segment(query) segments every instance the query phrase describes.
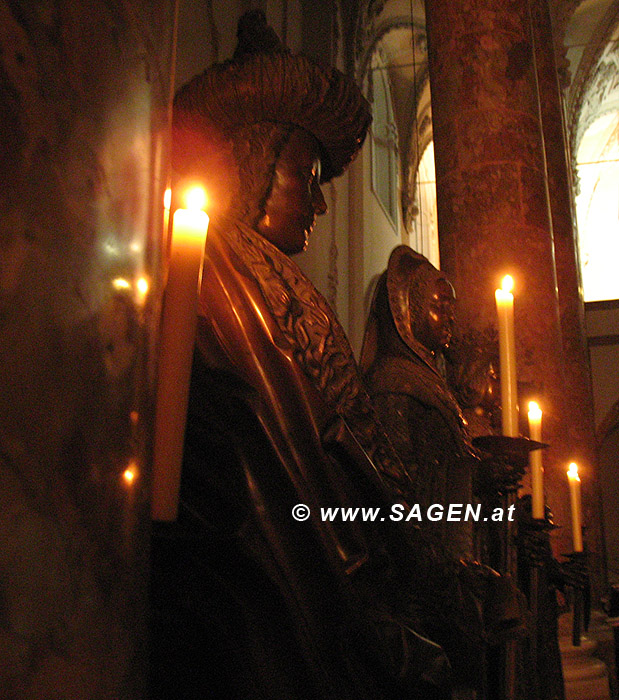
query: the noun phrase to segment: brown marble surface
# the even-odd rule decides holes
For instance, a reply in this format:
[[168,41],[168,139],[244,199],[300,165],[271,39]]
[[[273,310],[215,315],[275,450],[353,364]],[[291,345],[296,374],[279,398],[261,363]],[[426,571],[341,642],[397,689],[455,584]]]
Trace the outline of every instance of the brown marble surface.
[[[0,177],[0,653],[0,698],[114,699],[142,697],[144,684],[146,564],[147,560],[149,457],[153,393],[153,351],[161,283],[161,203],[167,150],[166,107],[169,94],[173,0],[140,0],[31,3],[0,2]],[[134,470],[132,483],[123,476],[127,468]]]
[[[543,441],[550,444],[544,456],[546,496],[560,528],[552,535],[559,553],[571,551],[569,496],[566,475],[568,462],[582,455],[581,466],[585,495],[594,479],[595,466],[581,448],[594,437],[584,426],[584,408],[593,409],[581,378],[586,375],[586,357],[571,350],[579,333],[582,342],[582,327],[573,323],[579,299],[575,255],[569,259],[565,228],[553,232],[552,206],[558,202],[557,169],[544,150],[563,150],[555,127],[553,144],[550,129],[543,129],[540,104],[547,105],[552,92],[542,60],[544,51],[552,52],[552,42],[540,43],[540,37],[532,34],[528,3],[517,0],[499,6],[487,0],[472,0],[455,4],[447,0],[433,0],[426,4],[437,182],[438,220],[441,244],[441,264],[458,291],[457,313],[460,327],[484,335],[497,328],[494,292],[506,273],[515,278],[515,326],[521,434],[527,435],[526,401],[537,398],[544,412]],[[561,111],[556,99],[554,113],[543,112],[546,127],[554,118],[560,128]]]

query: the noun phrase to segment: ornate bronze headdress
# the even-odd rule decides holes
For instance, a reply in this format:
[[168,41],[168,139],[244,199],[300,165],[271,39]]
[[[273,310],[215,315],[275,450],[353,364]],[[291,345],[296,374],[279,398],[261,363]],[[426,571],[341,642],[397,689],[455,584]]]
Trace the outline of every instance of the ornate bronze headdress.
[[363,142],[371,120],[369,105],[355,83],[335,68],[319,65],[300,55],[293,56],[281,43],[274,31],[267,24],[262,10],[252,10],[241,17],[237,30],[238,45],[232,59],[212,66],[190,81],[178,91],[174,101],[174,122],[176,128],[204,130],[225,135],[260,122],[286,123],[305,129],[317,139],[323,149],[322,182],[327,181],[341,174],[359,150]]
[[432,353],[415,338],[413,325],[415,316],[421,312],[423,304],[431,285],[436,279],[445,278],[444,274],[433,266],[427,258],[405,245],[398,245],[390,255],[387,269],[380,278],[372,303],[361,354],[360,365],[363,372],[367,372],[376,357],[380,333],[383,342],[390,346],[395,342],[395,333],[404,344],[436,372]]

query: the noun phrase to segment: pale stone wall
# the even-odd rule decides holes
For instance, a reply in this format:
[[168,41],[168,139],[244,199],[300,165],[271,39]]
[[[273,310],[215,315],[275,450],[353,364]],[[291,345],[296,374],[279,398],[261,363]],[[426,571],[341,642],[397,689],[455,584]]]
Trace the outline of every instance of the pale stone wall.
[[[56,698],[116,700],[144,697],[146,600],[149,512],[149,456],[152,421],[154,353],[161,288],[162,199],[168,148],[166,106],[170,91],[173,8],[172,0],[128,0],[124,3],[95,0],[77,3],[51,3],[49,13],[27,0],[1,4],[0,153],[0,504],[0,697],[13,699]],[[131,468],[133,482],[123,475]]]

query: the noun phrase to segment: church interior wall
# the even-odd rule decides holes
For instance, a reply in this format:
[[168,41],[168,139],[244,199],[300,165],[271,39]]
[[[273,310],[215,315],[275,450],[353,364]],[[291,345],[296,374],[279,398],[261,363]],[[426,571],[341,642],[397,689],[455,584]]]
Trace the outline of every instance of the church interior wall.
[[364,213],[363,228],[364,262],[362,295],[364,299],[364,318],[367,318],[371,301],[373,287],[377,279],[386,267],[391,250],[401,243],[400,228],[400,222],[394,222],[388,215],[372,187],[372,154],[371,143],[367,143],[362,152],[364,179],[363,201]]
[[199,2],[195,0],[180,2],[178,8],[178,21],[175,84],[177,88],[205,69],[212,63],[232,56],[236,43],[236,25],[238,18],[246,8],[244,2],[237,0],[225,3],[221,2]]
[[617,473],[619,462],[619,422],[618,418],[619,400],[619,375],[616,370],[619,365],[619,301],[590,302],[585,305],[585,317],[594,406],[594,411],[598,443],[599,475],[604,532],[607,575],[610,586],[619,584],[619,513],[617,507],[619,496]]
[[593,302],[586,304],[585,313],[589,353],[591,366],[594,400],[595,420],[598,430],[619,398],[619,377],[617,370],[619,363],[619,302],[615,301]]
[[[27,456],[33,479],[45,462],[50,475],[56,466],[78,470],[82,464],[64,464],[56,429],[72,428],[76,417],[81,415],[75,440],[90,441],[86,447],[96,456],[96,465],[103,461],[101,435],[109,435],[114,418],[97,416],[100,423],[90,420],[97,397],[92,392],[92,376],[104,370],[97,365],[91,377],[80,353],[90,353],[92,336],[99,339],[99,325],[116,331],[117,309],[111,302],[108,310],[97,297],[88,308],[83,299],[73,300],[81,309],[77,323],[63,306],[63,326],[59,328],[51,309],[39,312],[50,297],[76,293],[66,282],[74,272],[66,270],[57,253],[48,257],[39,241],[23,238],[13,260],[5,257],[14,267],[15,276],[31,257],[37,267],[46,270],[50,281],[31,280],[35,290],[20,290],[30,305],[14,328],[15,343],[10,359],[21,372],[22,359],[18,354],[44,358],[34,375],[23,373],[30,387],[20,399],[31,401],[30,424],[38,430],[19,428],[37,448]],[[329,211],[318,220],[308,251],[297,257],[298,263],[335,309],[355,352],[359,352],[373,288],[379,274],[385,269],[391,250],[403,240],[403,223],[393,225],[371,188],[371,146],[369,140],[348,173],[323,189]],[[176,66],[176,88],[217,60],[228,58],[233,54],[237,19],[250,6],[264,6],[270,21],[281,35],[284,29],[289,47],[341,59],[343,38],[321,30],[334,24],[318,10],[333,3],[270,0],[260,3],[237,0],[183,0],[180,4]],[[12,575],[20,578],[15,587],[16,610],[25,631],[38,614],[25,609],[29,595],[39,593],[33,571],[44,570],[40,562],[48,558],[56,531],[42,515],[30,520],[25,506],[13,522],[8,522],[25,497],[15,484],[2,491],[10,495],[11,507],[3,515],[5,525],[13,534],[12,550],[28,550],[29,560],[22,559]],[[586,306],[588,339],[597,426],[601,424],[619,397],[619,304],[593,305]],[[38,601],[40,617],[50,614],[40,639],[47,639],[56,624],[61,629],[63,610],[43,596]],[[115,399],[121,392],[125,358],[119,350],[106,359],[117,372],[109,394],[101,393],[105,400]],[[51,591],[59,591],[64,562],[57,560],[41,581],[50,580]],[[607,484],[617,484],[616,439],[608,456]],[[99,231],[97,241],[92,242],[92,269],[100,263],[104,232]],[[31,658],[15,646],[15,673],[21,673]],[[54,280],[48,269],[58,264],[61,284],[52,289]],[[89,638],[93,648],[105,631],[96,629]],[[114,659],[114,639],[109,639],[105,651]],[[50,420],[49,409],[56,401],[60,408]],[[35,550],[28,549],[32,544],[27,538],[44,542]],[[321,31],[313,32],[309,22],[315,20]],[[84,592],[93,581],[79,581]],[[79,543],[68,546],[71,552],[78,550]],[[75,582],[67,577],[67,591]],[[79,245],[86,245],[83,239],[75,235]],[[149,328],[154,336],[154,323],[151,319]],[[615,516],[613,533],[619,532]],[[12,379],[16,382],[21,376],[17,371]],[[619,538],[608,540],[617,545]],[[49,348],[44,345],[49,334]],[[10,310],[14,316],[20,308]]]

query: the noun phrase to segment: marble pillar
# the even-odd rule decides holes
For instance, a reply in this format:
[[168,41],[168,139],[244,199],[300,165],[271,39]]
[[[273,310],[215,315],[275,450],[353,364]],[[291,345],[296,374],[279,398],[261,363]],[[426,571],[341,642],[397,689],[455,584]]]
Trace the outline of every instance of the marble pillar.
[[535,49],[537,78],[547,172],[550,209],[551,213],[565,377],[564,396],[564,411],[567,416],[567,438],[572,451],[572,459],[579,464],[583,477],[585,512],[584,520],[587,527],[587,538],[592,566],[605,580],[603,555],[604,549],[601,525],[601,497],[597,475],[596,435],[590,371],[584,317],[584,304],[579,256],[570,153],[565,125],[563,104],[554,51],[549,49],[554,45],[553,29],[547,0],[529,0],[532,33]]
[[[569,384],[564,357],[559,293],[548,179],[528,2],[524,0],[458,0],[426,0],[429,66],[431,80],[441,265],[452,280],[458,293],[458,322],[473,343],[495,345],[497,325],[494,294],[504,274],[511,274],[515,281],[515,323],[521,434],[527,435],[526,402],[535,397],[544,410],[544,440],[551,444],[544,456],[546,497],[560,527],[554,536],[556,553],[571,551],[570,518],[566,469],[578,444],[572,437],[580,417],[570,414]],[[593,465],[582,465],[585,481],[591,478]]]
[[0,591],[0,697],[21,699],[122,700],[146,697],[146,588],[148,560],[150,461],[154,384],[154,359],[162,281],[162,197],[167,174],[169,109],[174,43],[174,0],[86,0],[73,2],[0,1],[0,175]]

